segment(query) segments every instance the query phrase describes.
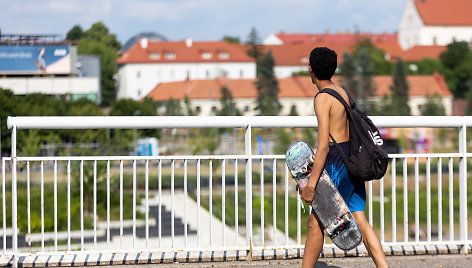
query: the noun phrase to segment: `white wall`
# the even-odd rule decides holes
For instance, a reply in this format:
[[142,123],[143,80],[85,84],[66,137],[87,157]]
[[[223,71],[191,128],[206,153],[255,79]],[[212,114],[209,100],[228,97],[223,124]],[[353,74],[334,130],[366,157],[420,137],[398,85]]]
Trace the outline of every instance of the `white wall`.
[[55,95],[58,94],[62,95],[65,94],[98,94],[100,86],[98,77],[43,77],[21,78],[12,78],[8,77],[6,78],[0,78],[0,87],[3,88],[12,90],[17,95],[23,95],[33,93],[39,93]]
[[253,62],[231,62],[227,63],[184,63],[132,64],[126,64],[120,67],[118,77],[119,75],[118,99],[123,98],[131,98],[138,100],[146,96],[158,83],[166,82],[183,81],[187,79],[214,79],[219,77],[223,78],[240,79],[238,78],[249,79],[255,78],[256,72],[256,64]]
[[402,49],[406,50],[414,46],[419,43],[420,37],[420,32],[423,26],[424,26],[421,18],[412,0],[407,0],[398,28],[398,37],[400,45]]
[[275,33],[271,33],[269,36],[264,39],[262,43],[265,45],[282,45],[283,43],[281,39],[279,39]]
[[275,66],[274,69],[275,76],[278,78],[288,78],[292,76],[292,73],[302,71],[308,71],[308,64],[305,66]]
[[456,41],[464,41],[468,42],[472,45],[472,26],[455,27],[433,26],[424,26],[421,30],[419,44],[422,45],[447,45],[451,43],[455,40]]
[[472,25],[468,26],[429,26],[424,24],[412,0],[408,0],[407,2],[399,24],[398,36],[400,45],[402,49],[406,50],[416,45],[428,46],[435,45],[447,45],[454,41],[464,41],[472,43]]

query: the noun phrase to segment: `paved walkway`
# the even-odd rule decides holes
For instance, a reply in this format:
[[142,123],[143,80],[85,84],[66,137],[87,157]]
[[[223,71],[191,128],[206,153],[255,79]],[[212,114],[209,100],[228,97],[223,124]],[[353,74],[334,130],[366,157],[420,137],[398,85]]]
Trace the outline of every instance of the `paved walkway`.
[[[472,255],[465,255],[453,254],[451,255],[434,255],[402,256],[387,256],[390,267],[432,268],[436,267],[440,268],[453,267],[472,267]],[[175,268],[179,267],[192,268],[190,267],[200,268],[235,267],[269,267],[273,268],[282,267],[301,267],[302,259],[291,259],[287,260],[280,260],[260,261],[248,262],[244,261],[240,262],[218,262],[196,263],[153,264],[139,265],[129,265],[123,266],[132,268],[136,267],[149,268],[157,268],[166,267]],[[347,257],[345,258],[321,258],[315,268],[345,268],[376,267],[369,257]],[[99,266],[102,267],[117,267],[115,266]]]

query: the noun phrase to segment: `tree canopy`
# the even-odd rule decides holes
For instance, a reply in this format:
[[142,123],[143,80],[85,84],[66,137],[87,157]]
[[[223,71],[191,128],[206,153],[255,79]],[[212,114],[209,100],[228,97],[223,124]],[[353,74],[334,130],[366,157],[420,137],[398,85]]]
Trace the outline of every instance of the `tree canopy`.
[[[83,54],[91,54],[100,56],[101,79],[102,97],[102,105],[109,106],[115,99],[115,81],[114,77],[117,70],[115,63],[118,56],[118,52],[122,47],[115,34],[111,34],[106,26],[101,22],[97,22],[92,25],[90,29],[86,30],[81,36],[78,46],[78,53]],[[68,37],[74,37],[79,36],[80,26],[74,26],[68,33]]]
[[447,46],[447,50],[441,54],[440,58],[442,63],[447,69],[445,73],[443,73],[445,76],[450,89],[453,93],[456,98],[465,98],[468,92],[472,89],[471,85],[472,77],[472,52],[467,42],[453,42]]
[[259,115],[278,115],[281,108],[282,107],[279,101],[278,96],[280,90],[278,84],[277,80],[274,73],[274,67],[275,63],[270,50],[269,52],[265,54],[258,60],[257,69],[257,80],[255,83],[257,90],[257,104],[255,109],[259,111]]
[[255,27],[252,27],[250,32],[248,36],[246,44],[248,44],[249,48],[247,50],[247,54],[251,57],[258,61],[263,54],[263,50],[261,46],[260,45],[261,41],[258,33]]
[[240,116],[241,114],[240,110],[237,108],[235,103],[231,92],[228,87],[224,86],[222,87],[221,88],[221,99],[220,97],[221,108],[217,113],[218,115],[223,116]]

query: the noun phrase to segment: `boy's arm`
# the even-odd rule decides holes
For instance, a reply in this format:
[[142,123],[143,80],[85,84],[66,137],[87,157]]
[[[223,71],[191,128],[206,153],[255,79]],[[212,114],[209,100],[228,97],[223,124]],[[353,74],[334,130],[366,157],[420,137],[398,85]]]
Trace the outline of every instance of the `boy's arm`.
[[309,204],[313,201],[315,192],[315,188],[322,171],[324,167],[329,149],[329,114],[331,106],[328,98],[328,94],[319,94],[315,99],[314,104],[315,112],[318,122],[318,144],[311,174],[308,182],[306,187],[300,190],[301,194],[301,198]]

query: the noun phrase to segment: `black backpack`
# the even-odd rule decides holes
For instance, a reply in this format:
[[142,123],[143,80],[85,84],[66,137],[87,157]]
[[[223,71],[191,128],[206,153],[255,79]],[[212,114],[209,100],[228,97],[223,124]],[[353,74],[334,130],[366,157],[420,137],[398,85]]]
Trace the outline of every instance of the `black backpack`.
[[377,128],[367,116],[361,110],[357,109],[355,104],[350,95],[346,92],[349,98],[350,106],[346,102],[341,95],[331,88],[326,88],[317,93],[327,93],[334,97],[344,105],[349,123],[349,131],[350,151],[348,156],[346,156],[335,140],[330,134],[336,148],[342,157],[350,175],[355,179],[364,181],[377,180],[382,178],[386,172],[388,165],[388,155],[383,146],[383,141]]

